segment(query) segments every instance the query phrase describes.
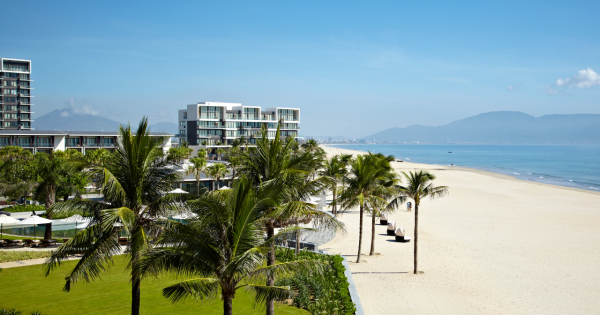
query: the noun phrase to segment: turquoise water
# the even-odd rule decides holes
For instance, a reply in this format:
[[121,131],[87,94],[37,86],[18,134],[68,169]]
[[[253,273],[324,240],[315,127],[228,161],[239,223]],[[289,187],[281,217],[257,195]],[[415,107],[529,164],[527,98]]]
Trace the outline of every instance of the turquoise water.
[[414,162],[432,164],[462,166],[511,175],[519,179],[569,187],[600,191],[600,146],[538,146],[516,145],[334,145],[340,148],[393,155],[398,159]]

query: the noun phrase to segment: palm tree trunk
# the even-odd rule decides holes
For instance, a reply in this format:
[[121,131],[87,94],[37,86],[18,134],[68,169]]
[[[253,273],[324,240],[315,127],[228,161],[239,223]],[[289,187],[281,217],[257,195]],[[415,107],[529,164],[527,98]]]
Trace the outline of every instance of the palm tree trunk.
[[[296,230],[296,234],[295,255],[298,256],[300,249],[300,235],[299,230]],[[299,226],[299,223],[297,217],[296,219],[296,228],[300,227]]]
[[[267,257],[267,266],[271,266],[275,264],[275,245],[273,241],[270,241],[270,248]],[[275,306],[274,305],[274,300],[270,299],[266,301],[266,315],[274,315]],[[267,234],[268,240],[273,240],[274,234],[274,229],[273,222],[269,221],[267,228]],[[268,276],[266,286],[274,286],[275,282],[273,276]]]
[[415,201],[415,219],[414,238],[414,274],[418,274],[417,261],[417,251],[418,245],[417,247],[418,237],[418,208],[419,204]]
[[363,206],[361,203],[360,208],[360,217],[359,236],[359,242],[357,259],[356,263],[360,263],[361,255],[362,233],[363,235]]
[[132,297],[131,314],[134,315],[139,315],[140,311],[141,292],[140,288],[141,280],[138,276],[134,276],[134,278],[132,282]]
[[334,203],[333,207],[332,212],[334,215],[335,216],[337,216],[337,205],[335,203],[336,196],[336,192],[337,184],[335,184],[333,188],[333,199]]
[[232,298],[230,297],[223,297],[223,303],[224,315],[231,315],[233,314],[232,307]]
[[372,232],[370,254],[368,255],[374,255],[375,253],[375,232],[376,218],[375,211],[373,211],[372,220]]
[[199,196],[199,174],[197,174],[196,179],[196,189],[195,194]]
[[[45,201],[45,205],[46,213],[47,213],[49,208],[50,208],[55,204],[56,192],[56,187],[53,185],[48,185],[48,187],[46,191]],[[52,224],[47,224],[46,227],[44,235],[44,239],[51,239],[52,237]],[[46,218],[50,220],[52,219],[52,215],[50,214],[46,214]]]

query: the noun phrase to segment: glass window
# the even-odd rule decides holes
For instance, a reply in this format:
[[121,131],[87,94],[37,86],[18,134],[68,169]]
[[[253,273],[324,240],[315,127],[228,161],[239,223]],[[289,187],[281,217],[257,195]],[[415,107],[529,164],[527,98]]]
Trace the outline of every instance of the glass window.
[[70,146],[79,146],[80,142],[80,139],[78,138],[68,138],[67,145]]
[[183,119],[187,119],[187,112],[184,112],[183,115]]

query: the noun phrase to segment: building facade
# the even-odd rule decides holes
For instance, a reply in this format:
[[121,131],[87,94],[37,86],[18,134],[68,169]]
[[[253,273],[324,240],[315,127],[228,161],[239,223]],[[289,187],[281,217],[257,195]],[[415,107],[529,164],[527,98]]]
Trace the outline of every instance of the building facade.
[[240,103],[200,102],[196,104],[187,105],[187,109],[179,110],[178,114],[179,120],[179,134],[180,140],[184,140],[193,146],[199,146],[214,147],[231,145],[233,140],[244,137],[251,145],[259,135],[264,124],[267,128],[269,137],[274,137],[279,123],[281,127],[281,136],[286,137],[301,138],[298,133],[300,128],[300,108],[274,107],[264,109],[254,106],[244,106]]
[[[84,154],[87,152],[101,148],[109,150],[115,149],[118,137],[116,132],[61,131],[18,130],[0,130],[0,147],[11,146],[18,146],[33,153],[41,152],[50,153],[53,151],[63,151],[67,149],[73,149],[79,151]],[[161,136],[167,138],[163,146],[163,150],[167,151],[171,146],[171,140],[172,134],[161,132],[150,133],[151,136]]]
[[32,118],[33,110],[32,112],[31,91],[31,61],[18,59],[0,58],[0,130],[31,130]]

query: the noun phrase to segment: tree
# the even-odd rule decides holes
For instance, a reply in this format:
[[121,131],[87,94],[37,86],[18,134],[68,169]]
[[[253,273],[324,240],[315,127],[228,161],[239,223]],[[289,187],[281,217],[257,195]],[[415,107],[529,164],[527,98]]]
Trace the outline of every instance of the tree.
[[37,177],[34,167],[34,160],[31,152],[23,149],[22,147],[12,146],[9,146],[0,148],[0,193],[14,199],[29,195],[37,185],[36,181]]
[[98,149],[90,151],[86,151],[85,158],[87,162],[91,165],[102,166],[107,162],[111,155],[111,153],[107,150],[103,148]]
[[190,207],[197,216],[186,224],[175,222],[168,223],[164,234],[158,244],[158,248],[152,251],[143,262],[142,274],[152,275],[161,272],[172,272],[184,277],[193,277],[163,289],[163,295],[174,303],[190,296],[203,301],[220,296],[223,301],[223,314],[228,315],[233,313],[233,300],[238,289],[247,289],[255,293],[255,299],[259,304],[271,299],[287,299],[292,293],[288,287],[267,286],[258,283],[267,276],[276,276],[289,275],[299,269],[315,272],[321,268],[320,262],[309,260],[281,263],[269,266],[262,265],[272,239],[263,240],[261,216],[265,208],[275,206],[276,195],[281,192],[275,189],[255,192],[249,180],[243,177],[235,181],[231,190],[212,192],[190,203]]
[[223,155],[227,152],[222,148],[218,148],[216,151],[218,159],[218,160],[222,160]]
[[303,149],[307,151],[312,153],[313,152],[318,148],[318,144],[316,140],[313,138],[309,138],[311,139],[307,139],[301,146]]
[[186,175],[192,174],[196,175],[195,176],[196,182],[195,189],[196,187],[196,194],[199,195],[199,188],[200,174],[205,172],[205,167],[206,169],[207,162],[206,158],[196,157],[190,159],[190,161],[191,165],[189,165],[186,171]]
[[346,186],[338,198],[334,203],[339,203],[342,209],[348,209],[358,206],[360,218],[359,229],[359,239],[357,263],[360,263],[361,257],[364,209],[373,209],[384,201],[378,194],[381,187],[381,183],[389,177],[389,170],[379,165],[376,156],[369,154],[367,155],[359,155],[350,163],[351,167],[348,178],[346,180]]
[[397,207],[403,200],[403,198],[409,198],[413,199],[415,207],[414,248],[414,274],[418,273],[417,263],[418,235],[418,211],[421,200],[427,197],[434,198],[443,197],[449,193],[448,186],[434,186],[433,182],[436,178],[434,175],[426,171],[412,172],[411,170],[407,175],[406,171],[402,173],[407,182],[405,186],[399,186],[400,193],[395,199],[391,201],[390,206]]
[[205,148],[199,148],[197,152],[197,157],[207,159],[208,152],[207,151]]
[[213,190],[218,190],[219,188],[219,184],[220,178],[225,176],[227,173],[227,167],[225,164],[221,163],[212,163],[210,166],[206,167],[206,172],[209,177],[216,179],[216,184],[217,185],[213,184]]
[[228,153],[229,165],[229,167],[232,172],[232,180],[234,180],[236,176],[236,173],[237,169],[241,166],[242,162],[242,156],[241,149],[238,147],[231,147]]
[[[347,173],[347,170],[342,162],[340,161],[338,156],[334,156],[326,161],[323,169],[319,172],[319,176],[323,176],[331,178],[331,184],[330,188],[333,194],[333,199],[335,201],[338,189],[338,185],[343,181]],[[332,214],[337,215],[337,204],[334,203],[332,206]]]
[[[327,224],[338,228],[343,225],[327,214],[316,210],[304,202],[324,189],[327,185],[326,178],[319,178],[315,180],[306,180],[319,162],[310,152],[294,152],[293,147],[296,142],[293,138],[283,139],[280,135],[279,126],[274,139],[268,139],[267,129],[263,126],[260,137],[256,139],[256,146],[244,152],[242,165],[240,173],[246,175],[252,182],[255,189],[266,189],[270,187],[281,187],[283,193],[277,202],[279,206],[266,209],[263,215],[264,223],[268,240],[274,237],[275,226],[277,222],[282,223],[295,222],[297,218],[310,217],[318,223]],[[267,266],[275,265],[275,252],[274,243],[271,243],[267,259]],[[274,300],[267,300],[267,315],[274,315]],[[274,286],[274,277],[267,277],[267,286]]]
[[84,253],[82,257],[65,278],[66,282],[63,290],[69,292],[72,284],[82,280],[89,282],[99,277],[112,262],[112,257],[122,252],[117,238],[119,231],[114,227],[116,223],[122,224],[123,228],[131,237],[126,253],[129,257],[130,280],[132,287],[132,301],[131,314],[138,315],[140,307],[140,287],[141,283],[140,270],[140,260],[149,249],[153,240],[162,228],[157,222],[160,217],[168,216],[181,211],[181,195],[167,193],[180,178],[178,166],[162,156],[162,144],[166,139],[162,137],[150,137],[147,118],[143,117],[134,136],[130,126],[124,127],[120,126],[118,134],[120,138],[113,156],[105,166],[96,166],[89,169],[90,173],[99,175],[103,182],[101,192],[104,197],[104,201],[82,200],[71,200],[59,203],[50,209],[49,213],[59,213],[66,216],[77,214],[92,218],[87,228],[60,246],[46,261],[45,270],[47,275],[71,255]]

